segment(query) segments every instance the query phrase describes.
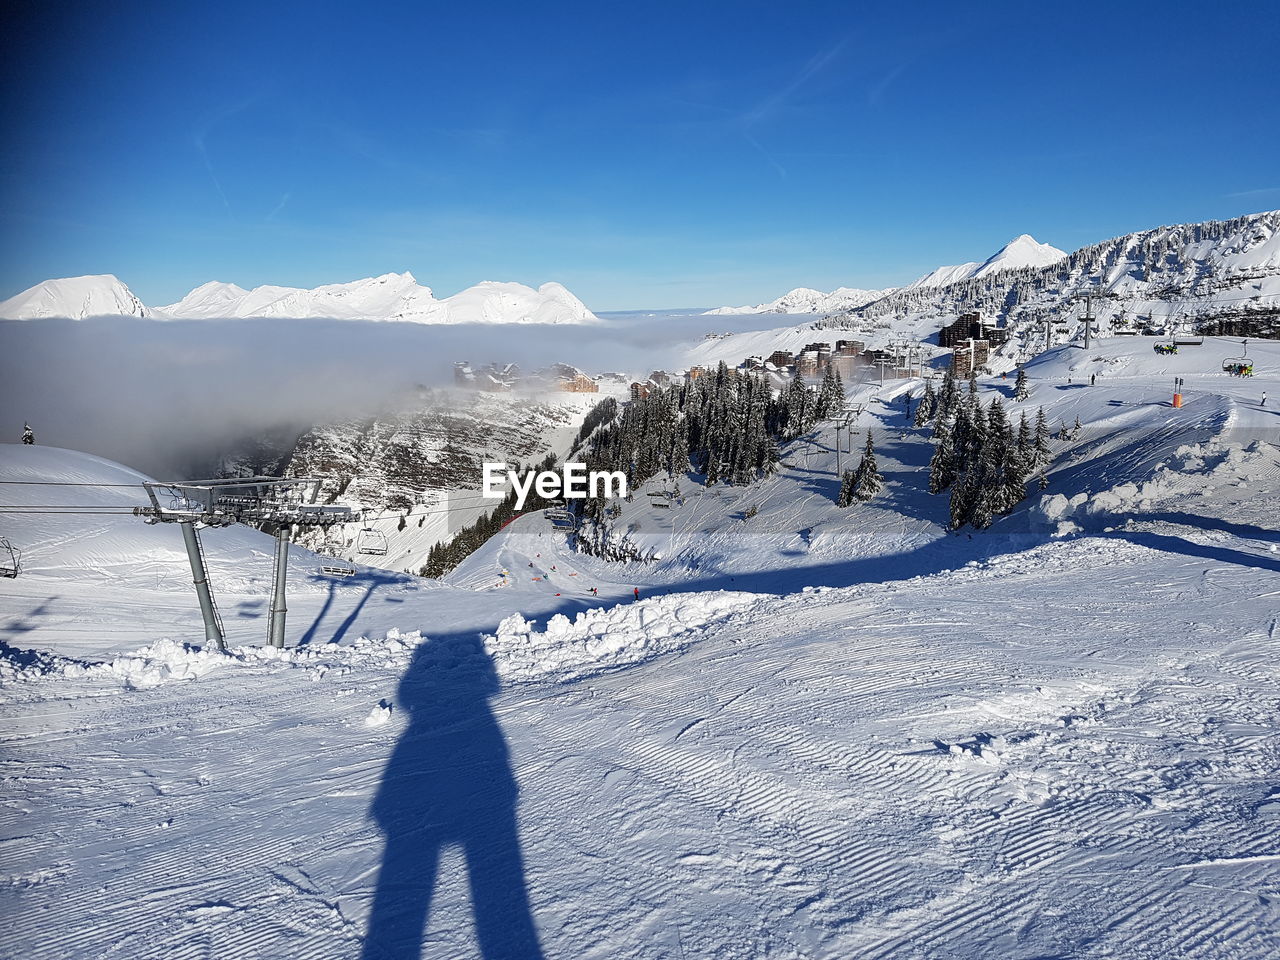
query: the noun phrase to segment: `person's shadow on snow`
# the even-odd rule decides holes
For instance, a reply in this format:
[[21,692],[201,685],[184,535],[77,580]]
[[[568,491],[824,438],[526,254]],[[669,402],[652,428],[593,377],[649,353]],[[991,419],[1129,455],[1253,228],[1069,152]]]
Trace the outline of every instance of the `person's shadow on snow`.
[[362,956],[365,960],[419,959],[443,847],[456,844],[465,855],[478,947],[484,960],[538,960],[542,955],[530,911],[515,817],[517,794],[506,742],[487,701],[499,689],[495,669],[478,636],[452,635],[432,638],[419,647],[398,688],[397,705],[409,713],[409,725],[392,753],[370,813],[387,838]]

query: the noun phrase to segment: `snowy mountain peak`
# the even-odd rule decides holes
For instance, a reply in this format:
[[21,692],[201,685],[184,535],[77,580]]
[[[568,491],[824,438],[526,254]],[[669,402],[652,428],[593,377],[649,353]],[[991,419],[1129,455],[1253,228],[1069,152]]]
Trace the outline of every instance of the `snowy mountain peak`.
[[981,265],[974,275],[978,276],[1004,269],[1048,266],[1063,259],[1068,255],[1063,251],[1050,245],[1038,242],[1028,234],[1022,234],[1011,241]]
[[0,303],[0,319],[36,319],[54,317],[77,319],[105,315],[123,315],[149,318],[154,315],[115,275],[105,274],[48,280],[34,286],[11,298]]
[[201,284],[176,303],[152,309],[145,306],[114,276],[85,277],[46,281],[0,304],[0,318],[21,319],[123,315],[162,319],[205,319],[261,317],[321,318],[428,323],[592,323],[598,318],[575,296],[559,283],[545,283],[536,290],[523,284],[486,281],[440,301],[408,271],[308,289],[264,284],[249,290],[232,283],[213,281]]
[[1028,267],[1041,267],[1048,266],[1067,257],[1065,252],[1048,244],[1038,242],[1029,234],[1022,234],[1012,240],[985,261],[939,267],[906,286],[905,290],[944,286],[961,281],[989,275],[998,271]]

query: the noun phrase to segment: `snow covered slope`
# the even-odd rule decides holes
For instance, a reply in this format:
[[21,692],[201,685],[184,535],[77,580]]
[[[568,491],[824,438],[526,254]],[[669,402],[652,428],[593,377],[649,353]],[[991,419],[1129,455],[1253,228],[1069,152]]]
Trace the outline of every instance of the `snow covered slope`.
[[32,287],[13,297],[0,303],[0,318],[21,320],[54,317],[81,319],[92,316],[117,315],[144,317],[155,317],[155,312],[148,308],[120,281],[112,274],[49,280]]
[[598,320],[585,305],[559,283],[545,283],[536,290],[518,283],[484,282],[439,301],[430,288],[421,285],[407,272],[306,289],[266,285],[246,290],[232,283],[212,282],[201,285],[177,303],[152,309],[146,307],[114,277],[90,277],[48,281],[0,304],[0,318],[23,319],[58,316],[80,317],[121,314],[162,319],[196,319],[264,317],[355,319],[425,323],[500,323],[577,324]]
[[754,306],[731,307],[727,306],[705,311],[703,315],[725,315],[775,313],[786,314],[823,314],[858,307],[881,297],[895,289],[875,290],[841,287],[830,293],[826,293],[810,288],[796,288],[776,300]]
[[[833,436],[823,428],[789,446],[775,487],[715,487],[664,513],[678,549],[659,564],[607,565],[573,554],[540,515],[521,517],[444,585],[362,569],[349,582],[324,581],[297,551],[286,651],[263,650],[269,539],[251,531],[207,531],[205,539],[235,649],[227,657],[205,650],[182,556],[148,565],[151,529],[133,517],[0,517],[36,560],[29,574],[0,584],[0,722],[6,792],[0,815],[5,854],[0,939],[33,960],[174,957],[535,956],[515,920],[528,911],[543,956],[607,960],[734,957],[749,960],[1035,957],[1261,960],[1276,955],[1280,849],[1280,640],[1275,605],[1280,549],[1273,508],[1280,481],[1275,412],[1257,401],[1280,384],[1280,344],[1259,344],[1253,381],[1213,371],[1224,342],[1163,357],[1121,338],[1090,351],[1062,347],[1033,365],[1030,407],[1085,426],[1079,438],[1058,444],[1046,496],[974,540],[929,532],[944,511],[919,488],[926,438],[907,427],[895,387],[864,399],[889,483],[883,500],[839,511],[830,505]],[[132,471],[65,451],[0,446],[0,481],[130,484]],[[102,507],[126,489],[0,485],[1,501]],[[1187,377],[1187,404],[1169,407],[1170,375]],[[622,508],[644,534],[643,491]],[[983,401],[1010,388],[997,377],[981,382]]]

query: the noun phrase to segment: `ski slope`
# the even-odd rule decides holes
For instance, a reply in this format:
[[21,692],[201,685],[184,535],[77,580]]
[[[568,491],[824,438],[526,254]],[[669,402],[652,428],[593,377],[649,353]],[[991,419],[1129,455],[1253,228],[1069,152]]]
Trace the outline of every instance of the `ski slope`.
[[[0,706],[4,719],[0,944],[30,958],[538,956],[597,958],[1273,957],[1280,948],[1280,537],[1275,520],[1280,484],[1280,344],[1249,344],[1258,375],[1244,381],[1215,371],[1226,342],[1158,358],[1146,342],[1116,338],[1088,351],[1064,347],[1032,362],[1029,409],[1083,429],[1056,447],[1049,488],[973,540],[943,530],[945,504],[920,489],[928,439],[906,424],[900,396],[919,382],[859,394],[888,482],[883,498],[841,511],[833,506],[834,435],[827,426],[785,448],[782,473],[757,487],[702,489],[684,478],[685,505],[661,511],[640,490],[620,518],[663,557],[650,564],[607,564],[576,554],[540,513],[521,517],[439,584],[366,569],[344,584],[319,579],[314,555],[296,549],[290,574],[288,650],[262,650],[271,539],[244,529],[204,534],[233,652],[225,657],[198,648],[203,635],[176,531],[128,517],[0,515],[0,533],[24,545],[25,575],[0,582]],[[0,445],[0,481],[131,483],[142,478],[126,468],[69,451]],[[0,484],[2,503],[98,505],[129,500],[129,488],[40,487]],[[1187,381],[1183,408],[1168,405],[1174,375]],[[998,376],[982,383],[984,399],[1013,387]]]

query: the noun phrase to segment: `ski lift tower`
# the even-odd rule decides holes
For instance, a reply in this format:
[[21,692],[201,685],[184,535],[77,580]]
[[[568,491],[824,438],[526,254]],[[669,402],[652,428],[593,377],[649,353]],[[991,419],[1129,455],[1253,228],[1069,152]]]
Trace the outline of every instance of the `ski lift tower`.
[[254,477],[165,483],[152,481],[143,483],[152,505],[133,510],[148,523],[180,523],[205,626],[205,638],[221,652],[226,649],[222,623],[208,581],[208,571],[196,526],[219,527],[239,522],[252,525],[273,524],[278,529],[268,634],[268,643],[283,648],[286,610],[285,590],[290,532],[294,526],[327,528],[351,520],[352,513],[349,507],[315,504],[322,481],[313,478],[285,479],[269,477]]
[[835,428],[836,439],[835,446],[836,460],[835,475],[838,479],[842,475],[841,466],[841,430],[846,431],[846,441],[849,448],[848,452],[852,454],[852,437],[857,431],[856,427],[857,421],[863,410],[863,404],[850,404],[846,403],[841,413],[837,415],[838,421]]

